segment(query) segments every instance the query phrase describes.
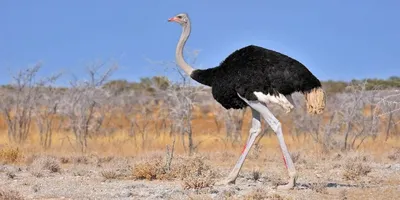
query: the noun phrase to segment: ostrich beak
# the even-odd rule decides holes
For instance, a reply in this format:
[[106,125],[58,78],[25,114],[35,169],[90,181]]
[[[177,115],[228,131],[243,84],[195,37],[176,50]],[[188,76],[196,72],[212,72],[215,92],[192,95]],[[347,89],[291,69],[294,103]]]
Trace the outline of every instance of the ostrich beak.
[[168,19],[168,22],[172,22],[176,21],[176,18],[174,17],[172,17]]

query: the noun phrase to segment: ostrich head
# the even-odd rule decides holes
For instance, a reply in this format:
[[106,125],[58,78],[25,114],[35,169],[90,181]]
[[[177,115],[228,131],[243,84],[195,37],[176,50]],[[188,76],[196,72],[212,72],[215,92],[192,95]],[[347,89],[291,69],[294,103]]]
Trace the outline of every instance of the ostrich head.
[[186,26],[189,22],[189,18],[187,14],[185,13],[181,13],[176,15],[175,16],[168,19],[168,22],[175,22],[181,25],[182,26]]

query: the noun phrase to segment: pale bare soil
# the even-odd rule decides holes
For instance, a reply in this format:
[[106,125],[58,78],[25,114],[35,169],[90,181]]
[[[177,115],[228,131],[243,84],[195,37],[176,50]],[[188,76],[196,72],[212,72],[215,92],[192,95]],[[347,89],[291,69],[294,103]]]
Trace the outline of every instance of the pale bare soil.
[[[171,165],[171,172],[161,176],[153,165],[157,159],[164,165],[164,157],[162,153],[137,157],[104,157],[91,155],[81,156],[66,156],[62,157],[43,155],[26,157],[24,161],[17,164],[0,164],[0,199],[59,199],[344,199],[400,199],[400,151],[390,153],[377,157],[364,153],[348,153],[312,154],[304,152],[296,152],[291,155],[295,161],[299,176],[298,183],[294,190],[286,191],[280,191],[276,189],[276,185],[285,183],[287,176],[279,152],[264,152],[254,151],[249,156],[235,185],[223,186],[213,186],[213,183],[228,174],[237,157],[237,153],[231,152],[216,152],[212,154],[195,155],[189,158],[175,157]],[[145,175],[151,171],[157,175],[151,180],[140,180],[138,176]]]

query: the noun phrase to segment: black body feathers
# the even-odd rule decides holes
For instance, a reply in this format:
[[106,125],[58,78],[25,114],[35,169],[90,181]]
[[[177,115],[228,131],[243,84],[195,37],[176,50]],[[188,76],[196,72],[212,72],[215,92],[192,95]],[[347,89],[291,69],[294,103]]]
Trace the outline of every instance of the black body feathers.
[[237,93],[249,100],[258,100],[253,92],[261,92],[265,94],[279,94],[288,95],[297,92],[307,92],[315,88],[321,87],[320,81],[302,64],[296,60],[278,52],[253,45],[250,45],[235,51],[230,55],[217,67],[203,70],[194,70],[190,77],[202,84],[212,87],[212,92],[213,96],[221,105],[227,109],[231,108],[238,109],[248,106],[243,100],[238,97]]

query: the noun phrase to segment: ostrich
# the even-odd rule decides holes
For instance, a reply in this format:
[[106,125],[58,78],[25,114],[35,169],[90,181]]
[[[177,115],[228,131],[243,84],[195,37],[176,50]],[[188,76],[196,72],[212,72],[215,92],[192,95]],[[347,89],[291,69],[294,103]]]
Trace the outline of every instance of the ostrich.
[[278,139],[283,156],[284,163],[288,171],[289,177],[288,184],[279,186],[278,189],[293,189],[296,183],[297,175],[294,165],[285,143],[280,122],[276,118],[270,111],[266,105],[274,103],[280,106],[288,113],[294,108],[293,100],[290,95],[295,92],[300,92],[304,94],[307,106],[308,113],[313,114],[321,114],[325,107],[325,94],[318,79],[302,64],[296,60],[278,52],[253,45],[247,46],[235,51],[231,54],[223,61],[217,67],[205,69],[193,69],[185,60],[183,56],[183,49],[191,31],[191,25],[189,17],[187,13],[182,13],[168,19],[169,22],[175,22],[182,26],[183,30],[176,48],[176,62],[186,74],[199,83],[211,87],[214,99],[218,102],[226,109],[242,109],[249,106],[252,111],[252,118],[251,127],[247,141],[236,164],[226,179],[215,184],[219,185],[234,184],[249,151],[261,131],[261,115],[277,135]]

